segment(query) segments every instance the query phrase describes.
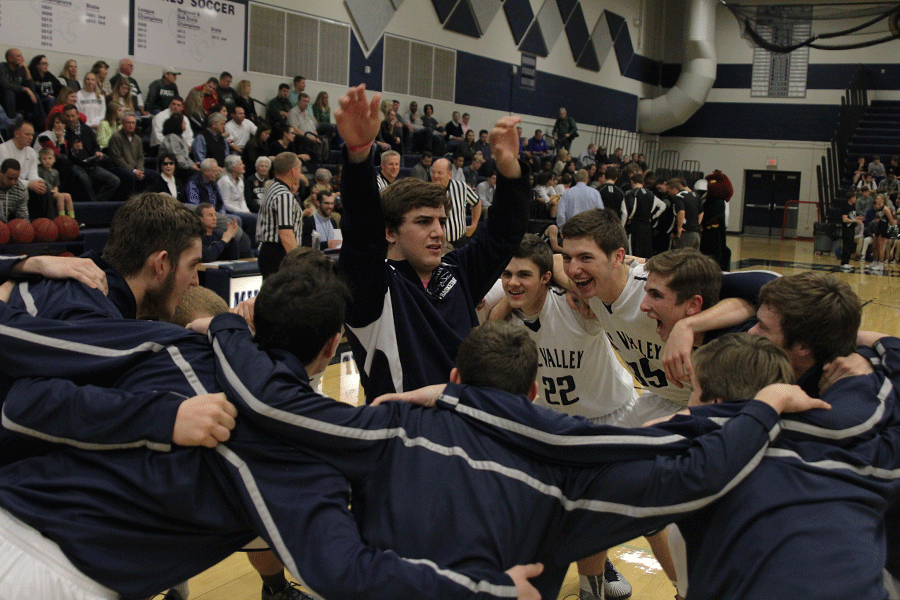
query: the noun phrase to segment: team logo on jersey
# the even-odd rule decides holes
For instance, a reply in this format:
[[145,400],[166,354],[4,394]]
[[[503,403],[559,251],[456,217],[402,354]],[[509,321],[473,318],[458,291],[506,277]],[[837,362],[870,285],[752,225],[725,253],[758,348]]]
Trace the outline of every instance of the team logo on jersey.
[[443,300],[458,282],[456,277],[449,266],[443,263],[433,272],[426,291],[433,296]]

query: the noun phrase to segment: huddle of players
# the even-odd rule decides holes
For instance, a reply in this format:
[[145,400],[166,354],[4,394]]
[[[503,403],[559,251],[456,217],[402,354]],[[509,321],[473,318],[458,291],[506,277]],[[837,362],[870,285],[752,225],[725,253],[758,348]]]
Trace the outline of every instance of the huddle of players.
[[[184,389],[183,396],[203,390],[223,390],[238,405],[238,422],[227,444],[220,444],[215,451],[175,450],[164,454],[155,450],[116,452],[113,457],[94,458],[98,453],[82,450],[59,451],[17,463],[5,469],[0,505],[15,514],[15,508],[32,518],[25,522],[43,522],[43,507],[32,507],[33,513],[21,508],[29,503],[31,491],[48,485],[35,466],[51,467],[62,462],[68,467],[61,471],[71,475],[53,484],[77,490],[84,485],[86,472],[98,481],[130,480],[148,458],[172,463],[149,474],[150,481],[133,482],[143,490],[145,485],[176,497],[188,486],[192,493],[202,490],[202,505],[208,514],[230,516],[218,522],[199,522],[193,536],[188,531],[165,531],[166,512],[143,514],[136,521],[161,525],[161,531],[151,528],[159,538],[153,539],[143,527],[134,532],[111,531],[109,523],[78,519],[79,509],[88,512],[105,506],[103,497],[63,503],[62,500],[73,500],[63,494],[60,502],[68,507],[40,530],[62,547],[64,554],[84,573],[99,582],[116,581],[118,594],[141,598],[141,593],[160,589],[199,570],[261,534],[294,574],[312,580],[311,588],[328,597],[366,590],[377,597],[379,590],[390,597],[475,597],[484,593],[486,596],[513,597],[519,593],[499,571],[540,557],[546,573],[534,581],[545,597],[557,591],[568,562],[677,520],[678,516],[707,504],[714,515],[718,503],[712,502],[723,486],[742,488],[738,473],[745,474],[747,462],[758,461],[768,438],[779,427],[787,433],[794,430],[784,423],[777,426],[773,416],[758,407],[747,409],[761,431],[744,432],[747,438],[734,436],[739,427],[748,427],[745,421],[726,409],[728,434],[715,437],[722,420],[676,418],[668,429],[651,428],[623,435],[626,432],[569,420],[516,401],[514,397],[482,387],[447,387],[437,404],[445,408],[422,417],[394,404],[358,410],[326,401],[309,390],[307,375],[324,368],[333,353],[344,316],[334,312],[342,310],[347,291],[342,291],[339,278],[320,263],[305,269],[288,270],[279,279],[268,280],[256,306],[256,340],[264,352],[252,347],[246,325],[237,316],[224,315],[213,321],[208,334],[215,340],[215,353],[200,343],[204,340],[182,330],[145,323],[136,328],[132,322],[108,324],[116,335],[102,341],[122,354],[89,352],[48,343],[48,338],[82,342],[96,336],[96,328],[91,324],[80,331],[76,327],[40,322],[24,312],[4,307],[3,324],[19,328],[35,327],[33,334],[17,341],[27,346],[30,343],[48,352],[50,347],[61,353],[54,365],[60,365],[58,375],[88,379],[93,370],[125,387],[113,393],[93,388],[83,392],[88,401],[103,405],[100,399],[105,392],[121,403],[126,391],[129,395],[139,395],[144,400],[131,404],[134,398],[129,397],[129,406],[153,407],[162,385]],[[372,374],[383,367],[380,357],[390,358],[383,349],[398,341],[385,338],[386,325],[382,317],[402,314],[396,311],[419,312],[437,337],[439,328],[453,328],[458,324],[445,322],[440,311],[450,305],[451,313],[468,301],[468,309],[461,317],[469,320],[461,329],[467,331],[474,324],[474,306],[502,270],[510,306],[533,324],[543,318],[539,328],[527,330],[554,334],[562,330],[554,317],[543,311],[551,300],[556,314],[571,317],[580,326],[588,322],[560,303],[561,293],[547,288],[547,272],[527,250],[508,263],[518,246],[514,233],[503,241],[503,233],[488,229],[474,243],[443,258],[430,251],[434,239],[440,240],[440,216],[412,212],[443,211],[443,202],[435,195],[436,207],[420,206],[400,214],[400,223],[386,221],[388,235],[380,240],[389,260],[371,277],[370,284],[383,279],[375,293],[381,294],[382,307],[359,306],[359,297],[354,297],[346,318],[354,345],[369,344],[369,359],[359,361],[370,382],[386,382],[385,391],[409,390],[405,371],[379,378]],[[714,303],[720,284],[714,282],[706,296],[683,290],[676,269],[670,273],[662,257],[644,267],[624,265],[624,245],[615,238],[606,241],[603,213],[587,213],[563,231],[567,273],[587,301],[639,381],[646,383],[649,390],[635,401],[633,390],[608,411],[609,406],[594,408],[593,418],[618,413],[617,421],[627,422],[626,416],[640,422],[650,414],[667,416],[686,404],[688,392],[666,379],[661,342],[672,339],[673,332],[681,337],[686,329],[694,339],[693,330],[734,325],[735,315],[742,318],[740,301],[737,310],[727,313],[725,321],[712,311],[712,314],[699,312]],[[868,376],[878,382],[870,399],[866,393],[871,386],[843,389],[845,394],[860,396],[869,404],[876,403],[871,413],[831,411],[814,417],[825,421],[803,428],[805,436],[819,432],[826,441],[830,432],[854,430],[842,436],[853,441],[856,435],[875,445],[858,449],[849,443],[840,450],[857,462],[864,451],[881,448],[873,440],[891,439],[894,413],[893,391],[883,392],[891,381],[894,344],[883,341],[876,347],[886,350],[879,361],[884,372]],[[522,364],[537,368],[537,348],[516,336],[515,330],[503,329],[492,333],[493,325],[471,343],[476,347],[457,344],[459,356],[451,356],[451,369],[454,358],[460,369],[450,380],[507,388]],[[852,337],[842,336],[843,345],[828,340],[833,350],[824,354],[804,338],[789,338],[785,319],[766,320],[773,314],[787,316],[789,308],[776,303],[783,296],[791,297],[791,286],[801,285],[804,292],[816,281],[779,279],[766,286],[775,288],[767,304],[765,290],[760,300],[762,325],[757,326],[790,352],[792,365],[802,364],[812,353],[821,372],[821,364],[852,351],[859,322],[857,300],[855,325],[851,315],[837,314],[840,323],[849,323]],[[543,400],[553,406],[584,406],[590,397],[578,378],[600,375],[578,365],[597,358],[578,353],[588,351],[581,346],[539,343],[541,368],[562,369],[536,378],[544,384]],[[688,541],[688,573],[691,574],[691,597],[753,597],[756,583],[784,574],[786,565],[767,570],[768,565],[740,564],[750,593],[735,594],[730,591],[736,579],[695,578],[696,568],[720,561],[711,552],[703,553],[706,529],[701,527],[684,538]],[[348,146],[348,169],[370,169],[366,143],[373,122],[377,132],[377,97],[367,104],[363,89],[354,89],[341,101],[341,113],[335,114]],[[460,553],[479,552],[479,546],[485,546],[484,553],[493,556],[489,542],[477,536],[470,543],[452,543],[453,548],[441,547],[445,537],[423,535],[422,523],[444,528],[453,508],[472,512],[460,520],[460,539],[472,534],[472,522],[485,523],[484,528],[499,527],[502,533],[518,532],[518,535],[489,536],[489,540],[516,540],[517,548],[503,547],[501,564],[479,555],[483,564],[473,570],[460,567],[455,573],[447,570],[462,564]],[[492,135],[501,176],[498,184],[499,205],[507,204],[514,215],[517,201],[527,206],[527,188],[520,194],[517,186],[522,177],[514,157],[513,143],[505,147],[506,132],[515,143],[514,119],[501,120]],[[751,371],[759,380],[750,382],[744,388],[716,387],[718,369],[703,370],[705,362],[700,360],[693,371],[694,391],[714,389],[702,399],[723,399],[723,401],[757,396],[757,391],[767,384],[783,381],[785,369]],[[481,479],[471,427],[481,436],[502,441],[488,456],[506,468],[503,471],[510,487],[503,489],[512,505],[501,508],[511,512],[492,515],[497,496],[483,493],[492,486],[501,484]],[[684,444],[699,433],[713,433],[697,439],[700,445],[710,444],[704,457],[711,463],[725,455],[736,462],[703,478],[699,462],[675,461],[664,468],[666,453],[690,452]],[[464,447],[471,452],[461,468],[459,456],[440,464],[460,479],[453,478],[451,492],[427,473],[433,473],[433,463],[412,468],[422,458],[414,453],[426,453],[428,461],[443,461],[441,452],[433,448]],[[140,561],[141,569],[129,572],[126,548],[140,547],[151,554],[154,549],[180,545],[183,549],[177,556],[164,555],[161,550],[149,564],[160,568],[159,580],[147,577],[147,557]],[[829,442],[810,444],[808,439],[801,444],[784,434],[778,439],[779,451],[792,454],[780,462],[803,460],[825,448],[830,453]],[[403,550],[404,540],[415,561],[396,561],[397,556],[360,549],[361,543],[354,540],[351,552],[340,545],[359,536],[357,522],[367,538],[378,546]],[[571,464],[597,465],[598,447],[610,455],[600,471],[624,465],[613,479],[588,467],[574,475],[591,475],[581,488],[572,485]],[[35,404],[29,397],[40,390],[35,381],[16,383],[3,410]],[[522,480],[509,472],[533,474],[539,484],[556,478],[568,496],[552,499],[549,507],[544,485],[532,485],[522,490]],[[41,372],[10,345],[7,368],[20,375],[41,376]],[[412,529],[408,531],[386,531],[378,528],[377,507],[397,511],[395,523],[406,521]],[[357,556],[372,571],[360,570],[358,580],[339,570],[343,564],[328,566],[335,556]],[[397,468],[383,478],[371,477],[384,465],[374,464],[386,456],[408,460],[411,471],[399,476]],[[95,549],[99,556],[87,556],[83,543],[101,531],[105,539],[120,540],[108,543],[115,560]],[[858,476],[874,496],[893,488],[883,482],[882,489],[869,481],[873,477],[880,482],[889,479],[881,474],[840,472],[840,481]],[[801,580],[811,586],[822,586],[822,581],[832,581],[834,562],[817,559],[818,567],[810,567],[810,574],[822,571],[822,578],[809,577]],[[304,448],[304,458],[287,457],[272,438],[293,440]],[[354,486],[354,501],[362,514],[347,522],[346,479]],[[321,506],[324,501],[341,527],[330,521],[319,522],[312,515],[319,511],[304,510],[306,506]],[[531,303],[523,303],[524,297],[542,289],[545,296],[540,315],[533,321],[534,297]],[[537,524],[548,520],[549,515],[562,513],[563,530],[551,533]],[[289,463],[299,472],[290,482],[279,482],[272,472]],[[740,354],[731,365],[743,364],[766,353],[772,354],[771,347],[752,347],[752,355]],[[521,281],[530,261],[541,285],[529,290]],[[227,502],[222,499],[222,480],[228,480],[242,501]],[[479,410],[466,412],[467,418],[475,421],[468,429],[452,416],[468,404]],[[723,445],[731,443],[750,453],[742,463],[729,452],[723,454]],[[508,454],[508,447],[525,449],[529,456],[540,456],[548,463],[535,464],[515,454]],[[519,500],[537,492],[540,520],[524,508],[533,504]],[[874,526],[858,528],[860,541],[871,538],[873,547],[877,546]],[[620,371],[607,386],[625,392],[627,380]],[[228,543],[209,548],[210,532],[225,533]],[[853,296],[849,289],[830,289],[823,300]],[[417,502],[405,502],[389,493],[391,482]],[[419,432],[432,446],[405,448]],[[495,428],[496,415],[526,427]],[[888,459],[875,451],[865,464],[883,466]],[[77,423],[57,424],[63,431],[54,431],[56,439],[65,439],[67,427],[78,430]],[[435,505],[419,502],[420,495],[408,490],[419,489],[423,495],[441,493],[433,497]],[[533,544],[521,544],[522,532],[516,527],[532,530]],[[34,417],[35,427],[45,422],[20,409],[13,421]],[[775,387],[780,401],[800,394]],[[713,481],[722,483],[712,492],[709,487],[694,489],[698,478],[713,487]],[[580,511],[598,519],[601,514],[610,521],[578,520]],[[492,354],[520,358],[485,363]],[[596,329],[583,327],[582,341],[593,333],[596,342]],[[331,295],[311,297],[313,290],[331,290]],[[475,502],[471,497],[490,496],[491,504]],[[317,332],[313,336],[296,334],[306,326]],[[627,303],[628,298],[640,298],[646,285],[648,299]],[[460,482],[472,479],[472,489],[458,489]],[[45,395],[53,397],[56,383],[46,385]],[[672,496],[664,510],[659,507],[660,497]],[[534,370],[525,370],[525,379],[535,382]],[[189,371],[174,356],[183,357],[194,370]],[[72,390],[66,388],[65,398],[81,398]],[[749,342],[723,338],[741,348]],[[854,573],[872,574],[872,564]],[[804,594],[803,597],[833,597],[833,594]],[[161,365],[157,371],[146,364],[148,359]],[[524,393],[532,386],[508,390],[513,393]],[[315,479],[303,479],[301,472],[315,473]],[[865,592],[871,592],[871,576],[865,580]],[[346,127],[348,121],[360,125],[353,132]],[[416,323],[395,321],[397,329]],[[440,379],[422,383],[446,382],[447,369]],[[351,459],[337,455],[359,450]],[[172,370],[182,378],[180,384],[172,380]],[[190,485],[185,484],[186,475],[197,476]],[[423,357],[434,364],[444,357]],[[847,538],[846,520],[839,539]],[[767,461],[777,462],[781,455],[770,455]],[[359,291],[351,273],[351,290]],[[391,430],[388,441],[377,437]],[[73,533],[71,524],[85,521]],[[859,593],[859,580],[849,588]],[[335,481],[334,488],[326,484],[330,475]],[[179,567],[173,570],[169,564],[177,559]],[[428,183],[419,192],[429,195]],[[682,258],[692,261],[694,254],[687,253]],[[847,422],[856,418],[867,426]],[[175,346],[178,352],[159,350]],[[639,312],[642,307],[655,321]],[[748,438],[761,438],[761,442],[748,442]],[[590,233],[579,235],[577,226]],[[353,203],[346,208],[351,219]],[[799,557],[792,556],[792,570]],[[491,261],[479,261],[486,253]],[[566,466],[550,467],[553,461]],[[380,482],[380,492],[371,481]],[[122,496],[134,495],[120,489]],[[836,522],[821,524],[836,527]],[[485,373],[495,377],[484,380]],[[852,505],[844,496],[843,504]],[[608,350],[605,359],[613,359]],[[857,555],[859,546],[851,546]]]

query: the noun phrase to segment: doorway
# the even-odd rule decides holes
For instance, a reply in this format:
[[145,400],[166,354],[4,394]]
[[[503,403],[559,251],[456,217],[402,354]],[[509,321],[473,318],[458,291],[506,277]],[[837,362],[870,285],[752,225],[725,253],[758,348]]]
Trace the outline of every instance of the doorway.
[[742,232],[750,235],[773,236],[781,236],[783,224],[787,233],[796,231],[799,205],[795,204],[789,205],[786,223],[784,210],[787,200],[799,200],[801,177],[801,172],[757,170],[745,170],[745,178]]

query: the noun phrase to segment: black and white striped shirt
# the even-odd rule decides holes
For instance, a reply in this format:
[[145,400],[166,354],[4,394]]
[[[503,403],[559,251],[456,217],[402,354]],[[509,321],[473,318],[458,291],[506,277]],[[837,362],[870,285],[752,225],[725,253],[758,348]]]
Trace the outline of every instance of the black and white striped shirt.
[[259,215],[257,225],[257,237],[260,242],[280,243],[279,229],[292,229],[298,244],[301,238],[302,218],[302,208],[286,184],[276,178],[266,191],[260,205]]
[[447,195],[450,200],[451,204],[446,227],[446,238],[448,242],[453,242],[460,239],[465,235],[466,225],[466,206],[475,206],[479,201],[477,193],[463,182],[456,180],[450,180]]

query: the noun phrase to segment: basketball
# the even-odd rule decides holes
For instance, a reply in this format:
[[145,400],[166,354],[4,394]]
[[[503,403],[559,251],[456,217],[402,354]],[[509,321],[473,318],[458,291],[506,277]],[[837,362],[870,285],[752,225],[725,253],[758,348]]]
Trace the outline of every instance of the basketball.
[[6,244],[9,240],[10,236],[9,228],[5,222],[0,221],[0,245]]
[[38,218],[31,223],[34,230],[34,241],[48,243],[57,241],[58,235],[58,228],[54,222],[46,218]]
[[62,215],[57,217],[53,220],[59,232],[58,239],[60,241],[72,241],[79,235],[79,226],[77,221],[69,216]]
[[14,219],[8,223],[10,239],[11,242],[17,244],[24,244],[31,243],[35,235],[34,229],[31,223],[23,219]]

